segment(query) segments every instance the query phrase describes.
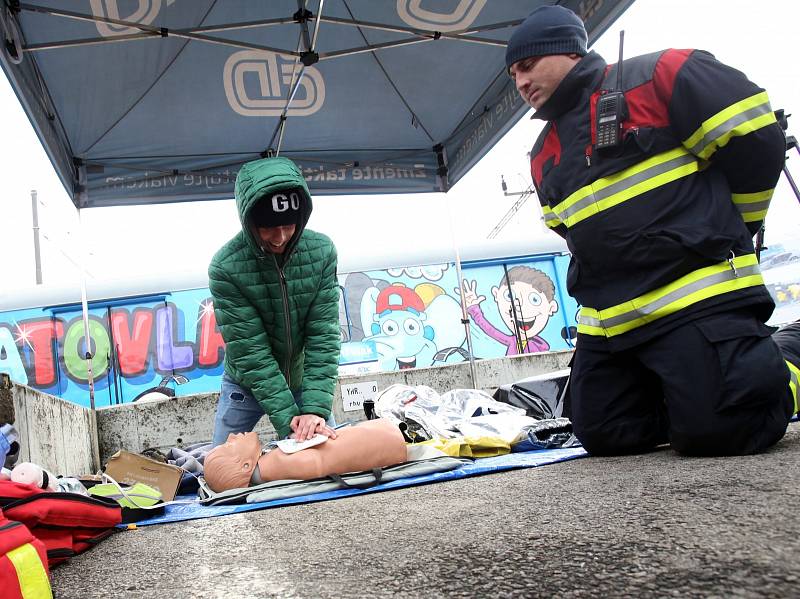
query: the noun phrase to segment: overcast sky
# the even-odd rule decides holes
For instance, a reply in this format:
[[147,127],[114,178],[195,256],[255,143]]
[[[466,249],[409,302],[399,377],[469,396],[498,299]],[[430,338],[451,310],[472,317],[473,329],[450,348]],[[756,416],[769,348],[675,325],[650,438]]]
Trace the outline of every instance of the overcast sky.
[[[745,72],[751,79],[768,90],[773,106],[798,115],[790,120],[790,132],[800,137],[800,80],[797,62],[800,0],[637,0],[593,48],[611,62],[616,62],[619,29],[625,29],[625,55],[632,56],[671,47],[704,49],[716,54],[717,58]],[[448,218],[452,220],[459,244],[480,244],[517,198],[503,196],[499,177],[504,174],[510,191],[523,189],[529,185],[527,154],[541,125],[525,117],[447,194],[424,194],[401,196],[323,196],[315,198],[310,227],[332,236],[344,257],[364,248],[385,253],[398,252],[449,235]],[[0,76],[0,121],[3,142],[0,146],[0,232],[2,291],[33,286],[35,278],[30,189],[38,190],[44,282],[54,284],[75,281],[79,275],[71,260],[80,261],[76,211],[58,179],[5,77]],[[90,279],[98,280],[204,270],[214,251],[240,228],[232,200],[170,205],[89,209],[82,213],[89,255],[86,263]],[[800,205],[782,176],[767,221],[767,243],[800,244]],[[536,199],[529,201],[503,230],[500,238],[511,239],[550,235],[540,224]],[[796,180],[800,181],[800,157],[794,150],[787,164]]]

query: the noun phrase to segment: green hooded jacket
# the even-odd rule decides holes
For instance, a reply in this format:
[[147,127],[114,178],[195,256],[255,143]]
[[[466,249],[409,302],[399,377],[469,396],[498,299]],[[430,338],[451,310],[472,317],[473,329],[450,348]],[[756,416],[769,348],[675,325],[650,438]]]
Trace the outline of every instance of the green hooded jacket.
[[[338,313],[337,255],[332,241],[325,235],[305,229],[312,209],[312,202],[305,180],[297,166],[287,158],[268,158],[244,164],[236,179],[235,194],[242,230],[216,253],[209,266],[209,286],[213,297],[216,320],[226,344],[224,367],[225,373],[252,393],[267,415],[281,438],[289,434],[291,418],[301,413],[294,400],[291,390],[303,389],[303,413],[312,413],[327,419],[330,415],[337,374],[340,340]],[[262,197],[290,187],[300,187],[305,195],[302,203],[300,223],[282,255],[265,252],[249,219],[249,212]]]

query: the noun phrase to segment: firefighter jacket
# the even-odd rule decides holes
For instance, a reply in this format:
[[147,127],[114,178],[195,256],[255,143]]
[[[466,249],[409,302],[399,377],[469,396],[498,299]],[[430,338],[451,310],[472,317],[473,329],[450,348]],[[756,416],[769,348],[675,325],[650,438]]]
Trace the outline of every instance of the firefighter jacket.
[[747,307],[766,322],[774,307],[759,270],[752,239],[762,222],[785,159],[785,138],[764,92],[738,71],[723,64],[703,50],[670,50],[624,60],[621,84],[627,106],[621,146],[611,149],[594,150],[597,99],[617,84],[617,65],[609,67],[599,55],[592,51],[577,63],[534,117],[548,121],[531,152],[531,172],[547,226],[565,238],[572,255],[567,280],[568,291],[582,306],[578,319],[579,342],[601,350],[618,351],[633,347],[701,315]]

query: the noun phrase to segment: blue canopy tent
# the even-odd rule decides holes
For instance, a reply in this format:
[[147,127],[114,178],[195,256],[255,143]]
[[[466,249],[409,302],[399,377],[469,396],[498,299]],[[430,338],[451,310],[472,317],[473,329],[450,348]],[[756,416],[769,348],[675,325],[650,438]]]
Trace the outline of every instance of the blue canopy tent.
[[[504,46],[514,26],[544,0],[269,0],[40,0],[34,3],[2,0],[0,22],[4,39],[0,61],[66,189],[77,208],[229,198],[241,163],[279,152],[302,165],[313,194],[390,193],[448,191],[526,111],[503,67]],[[634,0],[566,0],[559,2],[583,16],[592,43]]]
[[[447,192],[527,111],[504,69],[504,49],[511,32],[534,8],[550,0],[159,0],[0,0],[0,62],[69,195],[79,211],[84,208],[231,198],[239,165],[262,156],[284,155],[301,165],[313,194]],[[560,0],[585,20],[591,44],[634,0],[630,0]]]

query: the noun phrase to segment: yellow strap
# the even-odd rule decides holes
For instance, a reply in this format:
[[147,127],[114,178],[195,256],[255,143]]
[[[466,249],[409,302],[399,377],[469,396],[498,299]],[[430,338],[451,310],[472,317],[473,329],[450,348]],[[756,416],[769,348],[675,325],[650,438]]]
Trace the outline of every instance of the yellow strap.
[[51,588],[47,574],[36,549],[30,544],[26,544],[11,551],[6,554],[16,571],[23,599],[52,599]]
[[582,307],[579,313],[578,332],[587,335],[611,337],[622,334],[679,311],[708,298],[743,289],[763,285],[763,279],[758,269],[758,263],[754,254],[748,254],[691,272],[671,283],[620,304],[599,311],[589,307]]
[[774,190],[773,188],[759,192],[738,194],[732,194],[732,200],[740,212],[744,222],[757,222],[765,219]]
[[561,220],[557,216],[548,205],[543,205],[542,210],[545,221],[546,226],[550,228],[556,228],[562,224]]
[[789,385],[794,401],[794,413],[796,414],[800,409],[798,405],[798,385],[800,385],[800,369],[787,360],[785,361],[790,371],[790,380]]
[[701,169],[701,163],[683,147],[678,147],[654,156],[612,175],[598,179],[574,192],[554,207],[552,211],[566,226],[570,228],[579,222],[640,195],[676,180],[690,175]]
[[719,148],[725,146],[732,137],[746,135],[777,121],[771,109],[767,92],[761,92],[733,104],[704,121],[700,126],[683,144],[701,159],[706,160]]

